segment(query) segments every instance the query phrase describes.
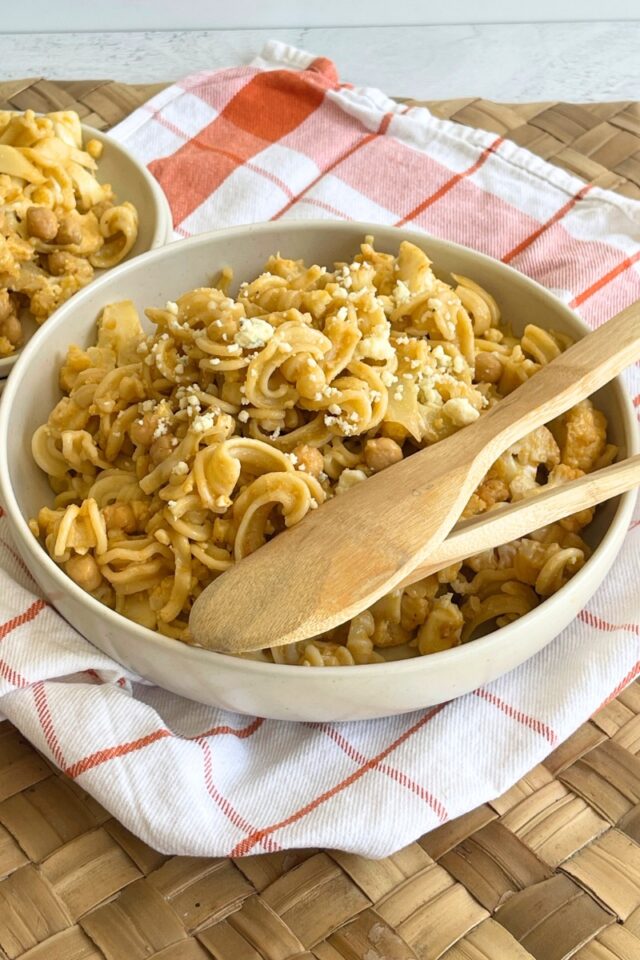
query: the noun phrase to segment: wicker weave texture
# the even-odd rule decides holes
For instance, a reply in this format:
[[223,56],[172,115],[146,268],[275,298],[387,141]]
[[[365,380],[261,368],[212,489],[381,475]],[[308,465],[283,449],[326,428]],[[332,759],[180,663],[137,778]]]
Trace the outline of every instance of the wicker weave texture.
[[[631,685],[503,796],[434,831],[385,860],[375,861],[334,851],[310,850],[254,856],[236,860],[165,857],[134,837],[73,782],[54,769],[7,723],[0,724],[0,960],[317,960],[640,960],[640,681]],[[425,104],[438,116],[500,133],[589,181],[640,198],[640,104],[506,104],[470,99]],[[85,122],[106,130],[163,86],[132,86],[106,81],[54,82],[33,79],[0,83],[0,109],[76,109]]]
[[640,683],[634,683],[503,796],[439,828],[387,859],[376,861],[334,851],[310,850],[252,856],[240,860],[166,857],[137,840],[73,782],[52,769],[9,723],[0,725],[0,956],[6,960],[344,960],[638,960],[640,949]]

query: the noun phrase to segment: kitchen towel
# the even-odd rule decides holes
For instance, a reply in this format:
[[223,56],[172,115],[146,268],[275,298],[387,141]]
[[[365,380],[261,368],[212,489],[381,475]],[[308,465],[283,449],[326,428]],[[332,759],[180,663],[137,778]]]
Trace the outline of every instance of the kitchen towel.
[[[130,829],[160,851],[177,854],[238,856],[305,846],[339,848],[374,857],[385,856],[439,824],[499,795],[640,673],[640,612],[637,589],[640,560],[640,519],[634,520],[611,574],[580,616],[545,650],[513,672],[451,703],[394,718],[356,723],[297,724],[237,716],[185,700],[133,677],[80,636],[44,601],[11,542],[6,518],[0,517],[0,710],[55,764],[80,783]],[[197,74],[165,89],[111,133],[149,166],[169,197],[178,238],[229,225],[283,218],[329,218],[411,226],[471,246],[506,262],[548,287],[595,326],[640,297],[640,203],[587,185],[499,136],[439,120],[423,108],[398,104],[376,89],[341,84],[332,61],[272,41],[253,65]],[[630,391],[640,403],[640,378],[637,366],[626,375]]]

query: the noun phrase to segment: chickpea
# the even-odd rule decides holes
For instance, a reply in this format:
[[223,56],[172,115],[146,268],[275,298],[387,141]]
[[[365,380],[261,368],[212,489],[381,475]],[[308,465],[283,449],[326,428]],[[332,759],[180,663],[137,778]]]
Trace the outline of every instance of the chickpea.
[[398,423],[387,421],[382,423],[380,428],[382,436],[393,439],[397,444],[402,444],[409,434],[405,427]]
[[94,159],[98,159],[101,155],[103,151],[103,146],[101,142],[94,138],[92,138],[87,142],[86,147],[86,152]]
[[0,321],[5,320],[14,313],[14,305],[10,296],[7,290],[0,289]]
[[68,574],[80,587],[89,592],[95,591],[99,587],[102,582],[102,577],[98,565],[95,560],[91,555],[88,554],[83,556],[77,555],[71,557],[65,564],[65,569]]
[[378,472],[399,461],[403,458],[403,453],[401,448],[395,440],[387,437],[382,437],[366,441],[364,452],[364,458],[367,466],[375,472]]
[[476,356],[475,369],[475,378],[476,382],[480,382],[495,383],[499,381],[503,372],[503,365],[499,358],[494,354],[487,352],[481,352]]
[[55,238],[58,231],[58,222],[53,211],[46,207],[32,206],[27,209],[26,220],[27,231],[30,236],[47,242],[51,241]]
[[153,434],[157,424],[155,417],[146,414],[134,421],[129,428],[129,434],[132,441],[136,444],[144,446],[150,446],[153,441]]
[[54,251],[48,255],[48,265],[50,273],[54,276],[61,276],[69,273],[70,259],[70,255],[63,251]]
[[82,230],[80,225],[72,215],[66,215],[61,219],[59,227],[55,236],[55,241],[57,244],[68,245],[68,244],[77,245],[82,242]]
[[64,250],[58,250],[50,253],[48,257],[48,262],[49,272],[54,276],[76,276],[83,282],[87,282],[93,277],[93,269],[89,261],[80,256],[76,256]]
[[106,525],[108,530],[115,529],[121,530],[127,533],[131,533],[135,532],[137,524],[135,514],[131,506],[125,503],[116,503],[103,508],[103,513]]
[[166,434],[154,440],[150,448],[149,452],[151,460],[156,466],[167,458],[173,450],[172,437]]
[[22,326],[20,321],[15,314],[11,314],[0,320],[0,337],[4,337],[14,346],[20,345],[22,339]]
[[119,393],[121,398],[128,402],[132,402],[144,399],[144,388],[138,377],[123,376],[119,385]]
[[324,460],[322,454],[318,449],[305,444],[301,444],[294,448],[294,454],[297,458],[297,469],[302,469],[316,478],[323,470],[324,466]]

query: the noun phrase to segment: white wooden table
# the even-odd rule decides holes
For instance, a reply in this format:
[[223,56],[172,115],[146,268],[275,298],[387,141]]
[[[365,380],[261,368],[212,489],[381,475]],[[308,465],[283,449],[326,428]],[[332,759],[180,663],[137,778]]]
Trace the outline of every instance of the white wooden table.
[[272,37],[334,59],[344,81],[381,87],[390,95],[432,99],[447,99],[474,95],[507,102],[554,100],[587,101],[640,99],[640,21],[616,22],[408,26],[174,31],[99,33],[45,33],[0,34],[0,78],[5,79],[42,76],[54,79],[111,78],[125,82],[166,81],[199,70],[249,62],[267,40]]

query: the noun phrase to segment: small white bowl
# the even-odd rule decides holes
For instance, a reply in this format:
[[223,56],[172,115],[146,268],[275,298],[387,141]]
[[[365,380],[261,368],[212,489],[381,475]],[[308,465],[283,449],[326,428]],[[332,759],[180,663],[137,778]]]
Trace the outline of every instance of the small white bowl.
[[[173,236],[172,215],[166,196],[153,176],[132,154],[111,137],[89,126],[82,125],[83,144],[94,138],[103,144],[103,152],[98,161],[96,177],[99,182],[111,184],[118,202],[129,201],[136,207],[139,215],[139,230],[136,242],[126,259],[128,261],[141,254],[170,242]],[[27,316],[22,321],[25,341],[22,347],[9,357],[0,358],[0,391],[19,354],[40,326],[33,317]],[[108,270],[96,270],[96,280]]]
[[[516,622],[465,645],[426,657],[358,667],[304,668],[237,659],[181,644],[124,619],[85,593],[56,565],[30,531],[26,521],[54,499],[45,477],[30,456],[30,438],[60,396],[56,373],[70,343],[85,346],[95,341],[95,322],[104,305],[130,297],[138,306],[163,305],[191,288],[209,284],[215,272],[224,265],[232,265],[237,281],[257,276],[271,252],[324,265],[351,257],[365,234],[374,234],[379,249],[395,251],[404,238],[425,248],[444,280],[452,271],[472,278],[490,290],[518,332],[531,321],[581,338],[588,327],[553,295],[509,267],[466,248],[411,231],[371,224],[293,221],[246,226],[207,234],[156,250],[116,268],[74,296],[47,323],[19,357],[0,405],[0,476],[0,497],[19,551],[50,601],[79,632],[110,656],[147,679],[187,697],[230,710],[267,717],[311,721],[361,719],[405,712],[455,698],[516,667],[552,641],[583,607],[605,577],[624,539],[631,517],[635,494],[629,493],[602,506],[586,535],[594,549],[592,557],[564,588]],[[625,457],[638,451],[634,413],[619,379],[597,393],[595,401],[608,417],[611,437]]]

